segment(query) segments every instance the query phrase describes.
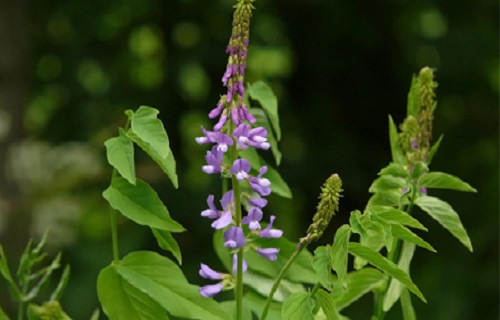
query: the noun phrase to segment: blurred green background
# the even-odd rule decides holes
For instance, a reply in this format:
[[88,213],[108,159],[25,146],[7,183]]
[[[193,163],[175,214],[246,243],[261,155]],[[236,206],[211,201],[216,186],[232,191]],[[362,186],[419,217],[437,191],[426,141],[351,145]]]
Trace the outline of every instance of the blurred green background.
[[[437,69],[438,99],[434,133],[446,135],[431,168],[457,175],[478,189],[478,194],[432,192],[450,202],[460,214],[474,245],[474,254],[470,254],[449,233],[423,214],[417,216],[431,231],[424,237],[437,249],[438,255],[418,249],[410,272],[429,302],[414,301],[419,319],[499,319],[499,293],[499,111],[498,2],[485,0],[468,1],[434,0],[413,1],[259,0],[252,20],[247,81],[266,80],[278,94],[283,136],[280,146],[284,157],[279,170],[295,194],[292,201],[272,196],[266,212],[278,215],[277,224],[291,240],[302,235],[313,214],[320,185],[334,171],[343,178],[345,193],[339,212],[322,241],[331,242],[335,228],[348,221],[349,211],[366,206],[369,184],[390,160],[387,124],[388,113],[400,124],[406,113],[406,97],[412,74],[427,65]],[[72,275],[62,304],[74,319],[87,319],[98,305],[95,283],[99,270],[111,261],[109,210],[101,195],[112,175],[105,159],[103,142],[125,121],[123,110],[149,104],[159,109],[177,159],[180,189],[175,191],[156,166],[138,151],[138,175],[155,186],[173,216],[189,230],[177,236],[184,255],[183,269],[191,282],[201,283],[197,271],[200,261],[219,267],[209,241],[212,231],[208,222],[200,217],[208,194],[220,191],[219,178],[200,174],[206,147],[195,144],[200,125],[211,126],[207,116],[224,90],[220,80],[228,60],[224,52],[230,33],[232,1],[88,0],[56,1],[2,0],[0,10],[0,239],[13,265],[30,236],[36,239],[49,227],[51,251],[63,250],[63,260],[72,266]],[[149,231],[121,219],[119,233],[122,254],[139,249],[158,250]],[[371,297],[366,297],[345,311],[354,319],[368,319],[371,308]],[[9,312],[15,308],[9,300],[5,281],[0,282],[0,302]],[[387,319],[401,319],[397,305]]]

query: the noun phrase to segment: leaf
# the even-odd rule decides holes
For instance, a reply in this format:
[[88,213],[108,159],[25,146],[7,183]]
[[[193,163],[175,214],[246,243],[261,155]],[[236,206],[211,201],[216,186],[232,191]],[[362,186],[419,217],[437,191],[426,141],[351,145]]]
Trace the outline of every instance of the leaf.
[[377,174],[381,176],[384,175],[390,175],[395,177],[406,178],[404,179],[409,178],[409,174],[407,170],[401,165],[395,162],[391,163],[386,167],[382,169],[381,170],[381,171]]
[[119,174],[132,184],[135,185],[136,181],[134,159],[134,150],[132,141],[128,138],[125,132],[120,127],[119,132],[119,136],[108,139],[105,143],[107,151],[107,157],[109,164],[113,166],[117,170]]
[[53,272],[59,268],[60,268],[61,253],[59,252],[53,260],[50,265],[37,272],[36,274],[30,276],[30,278],[35,278],[40,275],[40,280],[36,284],[36,285],[32,287],[28,294],[23,297],[23,301],[30,301],[37,297],[40,291],[46,284],[50,278]]
[[227,249],[227,248],[223,246],[225,241],[224,239],[224,235],[225,229],[219,229],[214,232],[213,241],[213,246],[217,256],[224,266],[228,272],[232,273],[232,259],[230,253]]
[[417,287],[412,281],[409,275],[392,262],[384,257],[379,253],[371,249],[356,243],[351,242],[349,245],[349,252],[354,255],[366,260],[371,264],[376,267],[383,271],[392,277],[395,278],[408,287],[408,289],[418,296],[422,301],[426,302],[425,298]]
[[326,316],[327,320],[337,320],[341,319],[339,316],[338,312],[336,309],[335,303],[333,299],[327,292],[322,289],[319,289],[316,293],[315,297],[318,301],[323,311]]
[[406,163],[406,158],[403,153],[400,143],[397,128],[391,116],[389,116],[389,131],[390,143],[391,151],[393,162],[398,164],[403,165]]
[[428,166],[423,162],[419,161],[414,164],[413,169],[411,173],[411,177],[416,180],[420,178],[420,177],[428,172],[429,172]]
[[403,316],[403,320],[417,320],[416,315],[413,306],[412,307],[411,297],[406,288],[403,288],[401,294],[401,300],[400,298],[402,311]]
[[429,166],[436,153],[439,148],[439,147],[444,136],[442,134],[437,141],[430,149],[427,156],[427,163]]
[[346,279],[348,291],[342,290],[339,286],[335,286],[331,294],[336,303],[336,307],[339,311],[345,308],[373,289],[384,284],[386,280],[384,274],[377,270],[369,267],[367,267],[360,270],[351,272],[347,274]]
[[426,231],[428,230],[420,222],[410,215],[403,211],[395,208],[384,206],[372,206],[368,209],[372,215],[376,215],[380,219],[382,219],[390,223],[398,223]]
[[270,148],[273,154],[277,166],[281,164],[282,155],[278,147],[278,141],[271,127],[271,125],[265,113],[262,109],[255,108],[251,108],[250,111],[256,119],[256,124],[265,128],[268,132],[267,139],[270,145]]
[[139,138],[146,143],[158,154],[161,159],[166,159],[170,152],[168,136],[162,122],[157,117],[159,110],[145,106],[141,106],[137,111],[132,114],[131,119],[131,131]]
[[[404,287],[398,280],[392,278],[383,301],[383,309],[385,312],[389,311],[394,304],[399,298]],[[403,242],[399,259],[398,263],[398,267],[402,270],[408,273],[409,271],[409,267],[415,251],[415,244],[407,242]]]
[[10,287],[14,295],[14,298],[19,299],[21,298],[21,293],[11,274],[8,264],[7,258],[4,252],[3,247],[0,243],[0,273],[9,284]]
[[40,306],[32,303],[28,304],[27,312],[28,320],[43,320],[47,319],[60,320],[71,320],[71,318],[63,311],[61,306],[58,301],[49,301]]
[[119,211],[125,216],[138,224],[173,232],[181,232],[185,230],[180,224],[171,218],[167,209],[159,198],[156,192],[144,181],[137,179],[135,186],[129,183],[124,178],[116,177],[112,181],[110,187],[103,192],[103,197],[108,201],[112,208]]
[[276,134],[277,140],[280,141],[281,139],[281,131],[279,122],[278,109],[278,104],[277,99],[272,90],[267,84],[261,81],[257,81],[250,86],[249,93],[251,98],[258,101],[266,112]]
[[[248,292],[244,297],[244,304],[248,306],[256,316],[260,319],[263,309],[266,303],[266,299],[263,298],[257,294],[252,292]],[[266,320],[282,320],[281,312],[282,308],[282,304],[277,302],[272,301],[270,306],[268,314]]]
[[[232,319],[237,319],[237,314],[236,301],[232,300],[233,301],[225,301],[220,303],[221,306],[224,310],[230,317]],[[244,303],[243,306],[243,315],[242,320],[252,320],[252,313],[250,308]]]
[[399,207],[401,202],[402,194],[402,189],[389,189],[382,192],[378,191],[370,198],[366,207],[368,209],[374,206],[392,206]]
[[470,192],[477,192],[477,190],[469,185],[469,184],[454,176],[446,173],[438,172],[430,172],[418,179],[418,187],[434,188],[455,190],[459,191]]
[[436,252],[436,251],[432,246],[417,235],[407,228],[399,224],[392,224],[392,232],[394,236],[395,237],[417,245],[428,250],[432,252]]
[[124,319],[133,320],[145,320],[168,319],[168,316],[161,306],[148,295],[146,293],[132,285],[118,274],[115,266],[108,266],[102,270],[99,274],[97,282],[97,289],[99,300],[102,306],[104,313],[108,316],[110,320],[120,320]]
[[283,319],[290,320],[313,320],[313,307],[314,305],[309,293],[294,293],[284,302],[282,310],[282,315]]
[[316,273],[318,281],[322,286],[329,290],[333,289],[332,288],[332,281],[333,275],[331,272],[331,268],[330,248],[332,248],[329,245],[325,246],[318,246],[314,252],[314,255],[312,263],[313,268]]
[[332,268],[337,274],[338,279],[344,289],[347,289],[345,278],[347,272],[348,248],[349,240],[351,232],[349,225],[345,224],[340,227],[335,234],[334,241],[332,246],[330,250],[331,264]]
[[410,115],[416,118],[418,116],[419,108],[419,95],[417,81],[417,76],[413,75],[411,84],[407,100],[407,115]]
[[458,215],[448,203],[434,197],[428,196],[423,196],[415,199],[415,204],[437,221],[453,235],[467,248],[472,252],[473,250],[471,242],[467,232],[463,226]]
[[154,160],[162,170],[169,178],[176,189],[178,188],[178,178],[176,172],[176,162],[174,156],[170,150],[166,158],[162,158],[158,153],[151,145],[146,142],[142,140],[133,132],[130,129],[127,133],[127,136],[134,142]]
[[66,265],[63,271],[63,273],[57,286],[50,298],[50,301],[59,300],[61,299],[63,291],[64,291],[68,283],[70,275],[70,265]]
[[374,225],[379,225],[378,229],[381,229],[382,233],[384,237],[384,244],[389,252],[390,251],[392,250],[393,240],[392,225],[385,221],[380,219],[376,216],[374,216],[372,220]]
[[[243,283],[253,289],[264,297],[267,298],[275,282],[275,279],[264,276],[259,275],[249,271],[244,274]],[[273,301],[283,302],[293,293],[301,292],[305,292],[305,288],[300,284],[291,282],[287,280],[283,279],[277,289],[273,296]]]
[[211,319],[216,320],[230,318],[214,300],[202,297],[199,293],[199,287],[189,284],[178,266],[170,260],[153,252],[143,251],[138,251],[128,255],[122,260],[120,264],[113,265],[118,275],[132,286],[144,292],[170,314],[176,317],[192,319]]
[[90,320],[99,320],[100,312],[100,310],[99,309],[95,309],[95,310],[92,314]]
[[4,312],[0,306],[0,320],[10,320],[9,318]]
[[363,239],[363,237],[367,237],[367,233],[361,223],[361,212],[358,210],[356,210],[351,212],[350,217],[350,225],[353,232],[359,234]]
[[153,234],[157,241],[159,246],[164,250],[171,252],[181,266],[182,264],[182,257],[180,249],[178,244],[169,231],[154,228],[150,229],[152,230]]
[[384,175],[374,180],[374,181],[370,187],[369,190],[370,193],[381,192],[389,191],[393,189],[401,189],[410,187],[408,181],[402,178],[388,175]]

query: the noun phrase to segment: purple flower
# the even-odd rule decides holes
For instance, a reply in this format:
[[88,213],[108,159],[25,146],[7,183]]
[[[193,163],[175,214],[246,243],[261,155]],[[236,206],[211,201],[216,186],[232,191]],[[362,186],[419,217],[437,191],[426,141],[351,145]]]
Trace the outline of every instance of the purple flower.
[[271,193],[270,184],[271,184],[269,180],[265,178],[261,178],[263,177],[261,176],[267,172],[267,168],[266,166],[262,166],[259,175],[256,177],[251,177],[249,180],[250,185],[253,190],[258,193],[262,196],[266,196],[270,194]]
[[277,254],[278,254],[280,250],[276,248],[257,248],[257,253],[263,257],[273,261],[277,259]]
[[423,195],[427,195],[427,188],[423,187],[422,188],[421,186],[420,191]]
[[217,229],[221,229],[227,226],[233,222],[233,219],[231,211],[223,211],[218,219],[217,219],[211,224],[212,228]]
[[220,214],[217,208],[215,207],[214,202],[214,197],[213,195],[209,195],[207,199],[207,202],[209,209],[205,210],[201,212],[201,216],[206,217],[211,219],[215,219],[219,217],[221,215]]
[[233,210],[234,212],[234,195],[233,190],[229,190],[223,195],[220,201],[220,202],[222,206],[223,210]]
[[218,103],[216,107],[210,111],[209,115],[208,115],[210,119],[213,119],[219,116],[221,113],[223,109],[223,105],[222,98]]
[[[232,263],[233,264],[232,269],[233,274],[236,274],[237,272],[237,254],[233,254]],[[246,272],[248,268],[248,266],[247,262],[243,259],[242,272]]]
[[244,224],[248,224],[249,225],[249,229],[253,231],[254,230],[261,229],[261,227],[259,223],[259,221],[261,221],[263,217],[263,213],[260,208],[256,207],[252,207],[249,211],[247,216],[242,219],[242,223]]
[[199,293],[203,296],[209,298],[214,296],[222,291],[223,285],[222,283],[218,283],[218,284],[204,286],[199,289]]
[[240,248],[244,246],[246,242],[246,239],[243,230],[239,227],[233,227],[235,226],[228,228],[224,234],[224,239],[225,241],[224,245],[225,247],[229,247],[233,249]]
[[259,236],[263,238],[278,238],[282,236],[283,232],[282,230],[276,229],[271,229],[274,221],[276,218],[273,214],[270,218],[270,222],[265,229],[259,232]]
[[258,148],[266,150],[270,148],[270,144],[267,141],[267,130],[262,127],[258,127],[250,130],[250,126],[246,124],[241,124],[233,131],[233,135],[236,139],[239,148],[243,150],[251,146],[251,147]]
[[217,149],[217,146],[214,146],[211,151],[207,151],[207,153],[205,157],[207,163],[208,164],[202,167],[202,171],[208,174],[217,174],[221,172],[222,161],[224,153],[220,150]]
[[214,204],[214,195],[208,195],[207,202],[209,209],[202,211],[201,215],[208,218],[213,219],[217,219],[210,225],[215,229],[221,229],[227,226],[233,222],[232,211],[232,202],[234,202],[234,197],[232,189],[224,194],[221,200],[223,211],[219,211]]
[[220,280],[224,277],[223,276],[222,274],[215,271],[206,265],[205,264],[201,264],[201,267],[199,271],[199,275],[204,278],[209,279],[216,280]]
[[219,120],[215,126],[214,127],[214,131],[220,131],[227,121],[227,115],[223,114],[222,114]]
[[233,140],[227,135],[220,132],[207,131],[202,125],[201,129],[204,136],[195,138],[195,139],[198,144],[202,144],[217,143],[217,149],[218,151],[227,152],[229,146],[233,145]]
[[248,204],[252,206],[261,208],[261,209],[267,205],[267,199],[263,198],[254,197],[250,197],[248,201]]
[[235,160],[233,165],[230,171],[230,173],[236,175],[237,180],[240,181],[248,178],[248,172],[250,171],[251,167],[249,162],[245,159],[239,159]]

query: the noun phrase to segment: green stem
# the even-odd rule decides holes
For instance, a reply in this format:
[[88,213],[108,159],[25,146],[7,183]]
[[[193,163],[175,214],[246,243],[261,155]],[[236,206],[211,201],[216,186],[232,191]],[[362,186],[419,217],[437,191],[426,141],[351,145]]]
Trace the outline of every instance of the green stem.
[[117,224],[117,220],[116,215],[117,217],[116,211],[112,209],[110,215],[111,219],[111,229],[112,239],[113,257],[113,261],[114,263],[118,263],[120,259],[119,258],[119,246],[118,239]]
[[272,299],[281,281],[288,270],[294,262],[300,253],[306,246],[307,245],[304,245],[294,252],[285,265],[281,270],[270,292],[268,297],[264,308],[260,320],[265,320],[269,311],[270,306],[272,301]]
[[23,320],[24,318],[24,314],[25,302],[21,301],[19,302],[18,319],[19,320]]
[[309,297],[314,297],[317,292],[321,287],[321,284],[319,282],[314,285],[314,286],[311,290],[309,295],[311,296]]

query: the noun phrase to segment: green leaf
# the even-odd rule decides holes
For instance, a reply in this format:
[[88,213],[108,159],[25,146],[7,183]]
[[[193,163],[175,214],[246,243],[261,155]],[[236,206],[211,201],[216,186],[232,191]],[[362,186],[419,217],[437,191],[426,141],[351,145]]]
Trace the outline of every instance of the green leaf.
[[417,83],[417,76],[413,75],[410,89],[408,94],[407,103],[407,115],[410,115],[416,118],[418,116],[419,108],[419,95]]
[[381,219],[380,219],[376,216],[375,216],[371,218],[373,222],[374,225],[379,225],[377,228],[382,231],[381,233],[383,234],[384,238],[384,244],[389,252],[390,251],[392,250],[393,240],[392,225],[385,221]]
[[392,232],[394,236],[395,237],[417,245],[428,250],[432,252],[436,252],[436,251],[432,246],[417,235],[407,228],[399,224],[392,224]]
[[[253,289],[258,293],[267,298],[275,282],[275,279],[264,276],[259,275],[250,271],[246,271],[243,278],[243,283]],[[294,283],[287,280],[283,279],[277,289],[273,296],[273,301],[283,302],[293,293],[301,292],[305,292],[304,286],[298,283]]]
[[471,242],[466,230],[463,226],[458,215],[448,203],[434,197],[428,196],[423,196],[416,199],[415,204],[437,221],[453,235],[467,248],[472,252],[473,250]]
[[118,274],[115,266],[108,266],[102,270],[99,274],[97,282],[97,289],[99,300],[106,315],[112,320],[120,320],[124,319],[133,320],[146,320],[169,319],[163,308],[147,294],[141,290],[135,287]]
[[31,302],[28,306],[27,312],[28,320],[43,320],[47,319],[56,320],[71,320],[71,318],[63,311],[61,306],[58,301],[49,301],[40,306],[32,303]]
[[251,98],[258,101],[266,112],[276,134],[277,140],[281,140],[281,131],[279,122],[278,109],[278,104],[277,99],[272,90],[267,84],[261,81],[253,83],[250,87],[249,92]]
[[402,189],[388,189],[384,191],[378,191],[370,198],[366,207],[367,209],[373,206],[392,206],[399,207],[401,202],[402,194]]
[[294,293],[284,302],[282,310],[282,315],[283,319],[290,320],[313,320],[313,308],[314,304],[313,301],[308,293]]
[[353,232],[359,234],[363,239],[363,237],[367,237],[367,233],[361,223],[361,212],[358,210],[356,210],[351,212],[350,217],[350,225]]
[[402,311],[403,316],[403,320],[416,320],[416,314],[412,305],[411,298],[411,296],[406,288],[403,288],[401,294],[401,300],[400,298]]
[[349,243],[349,252],[354,255],[359,257],[367,261],[374,266],[378,268],[392,277],[395,278],[408,287],[408,289],[418,296],[422,301],[426,302],[425,298],[417,287],[412,281],[409,275],[398,267],[398,266],[391,261],[382,256],[381,254],[367,247],[361,245],[357,243]]
[[213,246],[216,253],[216,254],[228,272],[232,273],[232,259],[229,250],[227,250],[227,248],[223,246],[225,241],[224,238],[224,233],[226,229],[219,229],[214,232],[213,241]]
[[420,162],[415,163],[411,174],[412,179],[418,180],[420,177],[428,172],[429,172],[428,166],[423,162],[418,161]]
[[370,193],[381,192],[389,191],[393,189],[401,189],[410,187],[408,181],[402,178],[389,175],[384,175],[374,180],[374,181],[370,187],[369,190]]
[[[248,306],[256,316],[260,319],[263,309],[266,303],[266,299],[253,292],[248,292],[243,299],[245,303],[244,304]],[[282,320],[281,312],[282,308],[282,304],[277,302],[272,301],[266,320]]]
[[337,274],[338,279],[344,289],[347,289],[347,285],[345,281],[345,277],[347,273],[348,251],[348,247],[351,230],[349,226],[345,224],[340,227],[335,234],[334,241],[330,251],[331,263],[332,268]]
[[23,297],[23,301],[30,301],[36,298],[42,288],[46,285],[50,278],[53,272],[59,268],[60,268],[61,253],[59,252],[50,264],[50,265],[42,269],[33,275],[29,277],[33,279],[40,277],[40,280],[31,289],[27,295]]
[[211,319],[215,320],[224,319],[229,319],[229,317],[213,299],[209,299],[202,297],[199,293],[199,287],[189,284],[178,266],[170,260],[153,252],[141,251],[131,253],[124,258],[121,263],[113,266],[120,277],[134,287],[144,292],[170,314],[176,317],[192,319]]
[[178,244],[169,231],[154,228],[150,229],[152,230],[153,234],[157,241],[159,246],[164,250],[171,252],[181,266],[182,264],[182,257],[180,249]]
[[4,312],[0,306],[0,320],[10,320],[9,318]]
[[100,310],[99,309],[95,309],[95,310],[92,314],[90,320],[99,320],[100,312]]
[[68,283],[70,275],[70,265],[66,265],[63,271],[63,273],[57,286],[50,298],[50,301],[59,300],[61,299],[63,291],[64,291]]
[[[385,312],[389,311],[394,304],[399,298],[404,287],[399,281],[394,278],[391,278],[389,288],[388,286],[387,292],[384,298],[383,305],[383,309]],[[403,242],[399,259],[398,266],[400,269],[408,273],[409,273],[409,267],[415,251],[415,244],[407,242]]]
[[420,222],[410,215],[403,211],[395,208],[384,206],[372,206],[368,209],[372,215],[376,215],[380,219],[382,219],[390,223],[397,223],[405,225],[426,231],[428,230]]
[[127,136],[133,141],[154,160],[162,170],[168,176],[175,188],[178,188],[178,178],[176,172],[176,162],[174,156],[170,150],[166,158],[162,158],[158,152],[149,144],[141,139],[133,132],[130,129],[127,133]]
[[256,124],[265,128],[268,133],[267,138],[277,166],[281,164],[282,155],[278,147],[278,141],[271,127],[271,125],[265,113],[262,109],[252,108],[249,110],[256,119]]
[[393,162],[398,164],[403,165],[406,163],[406,158],[403,153],[400,143],[397,128],[391,116],[389,116],[389,131],[390,143],[391,151]]
[[442,140],[444,136],[442,134],[437,141],[430,149],[427,156],[427,164],[429,165],[434,157],[437,151],[438,150]]
[[[220,303],[221,306],[225,312],[229,315],[231,319],[237,319],[237,314],[236,301],[232,300],[233,301],[225,301]],[[244,303],[243,306],[243,315],[242,320],[252,320],[252,313],[250,308]]]
[[118,172],[121,176],[128,180],[131,184],[135,185],[136,181],[134,159],[134,150],[132,141],[128,137],[121,127],[119,130],[119,136],[111,138],[105,142],[105,144],[107,151],[107,157],[109,164],[113,166]]
[[135,186],[127,182],[124,178],[117,177],[112,180],[110,187],[103,192],[103,196],[110,204],[112,208],[119,211],[125,216],[138,224],[173,232],[181,232],[185,230],[180,224],[171,218],[167,209],[159,198],[156,192],[144,181],[138,179]]
[[333,299],[327,292],[322,289],[319,289],[316,294],[315,296],[319,303],[323,311],[326,316],[327,320],[339,320],[341,319],[336,308],[335,303]]
[[407,170],[401,165],[397,163],[391,163],[386,167],[384,168],[377,174],[381,176],[384,175],[390,175],[395,177],[406,178],[404,179],[409,178],[409,174]]
[[135,112],[134,112],[131,118],[131,131],[139,138],[146,143],[158,154],[161,159],[166,159],[169,154],[170,154],[169,141],[168,137],[162,122],[157,117],[159,110],[146,106],[142,106]]
[[469,185],[469,184],[454,176],[446,173],[438,172],[431,172],[421,177],[418,181],[418,186],[421,187],[432,188],[447,189],[468,192],[477,192],[477,190]]
[[8,264],[7,258],[4,252],[3,247],[0,243],[0,273],[9,284],[10,287],[14,295],[14,298],[19,299],[21,298],[21,293],[11,274]]
[[332,283],[333,275],[331,272],[331,263],[330,252],[331,248],[328,244],[327,246],[318,246],[314,252],[314,255],[312,263],[313,268],[316,273],[318,281],[324,287],[329,290],[333,289],[332,288]]
[[385,284],[386,278],[383,273],[370,267],[367,267],[360,270],[351,272],[347,274],[346,279],[348,291],[343,290],[340,286],[335,286],[331,294],[336,304],[336,306],[339,311],[345,308],[373,289]]

